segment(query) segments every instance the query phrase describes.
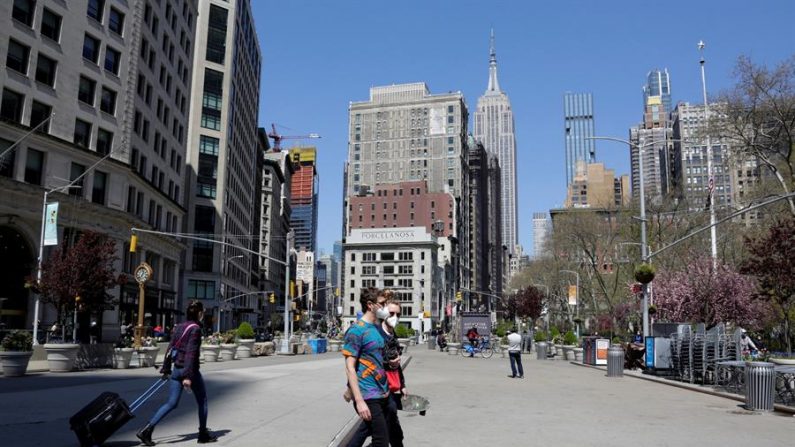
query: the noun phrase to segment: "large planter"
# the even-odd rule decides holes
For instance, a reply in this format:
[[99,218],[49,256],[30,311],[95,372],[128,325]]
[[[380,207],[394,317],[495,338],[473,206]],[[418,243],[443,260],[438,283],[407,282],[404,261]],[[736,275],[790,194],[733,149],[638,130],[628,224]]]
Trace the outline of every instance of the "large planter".
[[255,341],[254,339],[239,339],[238,344],[236,351],[237,358],[241,359],[244,358],[251,358],[254,345]]
[[461,347],[461,343],[457,343],[451,342],[452,343],[448,343],[448,355],[458,355],[458,352]]
[[237,348],[237,344],[233,343],[229,344],[222,343],[220,346],[220,350],[219,361],[230,361],[234,360],[235,355]]
[[575,360],[574,350],[575,346],[573,345],[564,345],[563,347],[564,359],[568,361],[572,361]]
[[503,358],[507,357],[508,353],[508,345],[499,345],[501,356]]
[[338,352],[341,350],[342,342],[343,341],[337,340],[330,340],[329,343],[330,351],[333,352]]
[[573,347],[574,359],[577,362],[583,363],[583,352],[584,352],[583,348],[575,347],[574,349]]
[[220,349],[220,345],[206,345],[202,347],[202,353],[205,363],[210,363],[217,362],[219,357]]
[[151,347],[142,347],[137,350],[138,354],[139,364],[140,367],[150,367],[155,366],[156,361],[158,353],[160,348],[156,346]]
[[554,344],[556,345],[553,345],[555,350],[555,357],[553,357],[557,360],[565,360],[564,350],[563,349],[563,345],[558,344]]
[[68,372],[73,370],[80,345],[76,344],[45,344],[44,347],[47,352],[47,359],[50,372]]
[[114,368],[119,369],[124,369],[129,368],[134,350],[133,348],[115,348],[113,355],[113,364]]
[[2,351],[0,354],[0,360],[2,364],[3,377],[16,377],[23,376],[27,369],[29,361],[33,353],[32,351]]

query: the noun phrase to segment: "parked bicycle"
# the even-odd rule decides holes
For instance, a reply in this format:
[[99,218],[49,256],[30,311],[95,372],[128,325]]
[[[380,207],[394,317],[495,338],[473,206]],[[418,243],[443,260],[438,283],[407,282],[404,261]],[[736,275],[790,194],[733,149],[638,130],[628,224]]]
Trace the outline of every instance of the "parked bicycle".
[[490,341],[488,337],[481,337],[478,342],[477,346],[472,346],[472,344],[468,342],[464,342],[460,350],[462,356],[466,357],[470,356],[474,356],[476,354],[480,354],[481,357],[486,358],[490,358],[494,352],[491,346]]

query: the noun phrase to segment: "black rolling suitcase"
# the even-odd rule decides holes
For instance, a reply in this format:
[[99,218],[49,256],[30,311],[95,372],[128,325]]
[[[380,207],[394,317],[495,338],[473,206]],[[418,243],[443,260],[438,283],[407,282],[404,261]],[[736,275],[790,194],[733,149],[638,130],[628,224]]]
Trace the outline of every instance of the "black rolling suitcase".
[[169,379],[160,379],[129,406],[118,394],[111,392],[104,392],[70,418],[69,423],[79,440],[81,447],[99,446],[121,427],[134,417],[133,413],[166,383]]

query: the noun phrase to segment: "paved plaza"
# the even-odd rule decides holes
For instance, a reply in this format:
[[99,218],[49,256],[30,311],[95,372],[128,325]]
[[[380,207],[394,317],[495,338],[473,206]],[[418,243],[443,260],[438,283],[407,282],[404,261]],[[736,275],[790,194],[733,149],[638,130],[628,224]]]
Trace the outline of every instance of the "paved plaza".
[[[432,405],[426,416],[400,413],[407,446],[497,445],[620,446],[733,446],[737,445],[774,446],[790,445],[795,428],[795,419],[786,413],[758,414],[745,411],[740,402],[630,377],[609,378],[600,370],[573,365],[563,361],[538,361],[525,354],[525,379],[511,379],[508,359],[495,355],[491,360],[448,355],[414,346],[408,353],[412,358],[406,372],[408,391],[428,397]],[[353,416],[353,409],[340,398],[344,387],[343,363],[338,352],[313,356],[265,357],[203,366],[210,397],[210,427],[221,435],[218,446],[326,446]],[[2,446],[74,446],[76,438],[68,428],[68,417],[104,390],[115,391],[130,402],[156,378],[154,369],[143,369],[91,371],[64,374],[36,373],[19,379],[0,378],[0,419]],[[191,394],[185,394],[179,407],[157,427],[153,436],[159,445],[195,445],[196,407]],[[138,416],[104,445],[111,446],[138,446],[134,433],[166,398],[163,393],[142,407]]]

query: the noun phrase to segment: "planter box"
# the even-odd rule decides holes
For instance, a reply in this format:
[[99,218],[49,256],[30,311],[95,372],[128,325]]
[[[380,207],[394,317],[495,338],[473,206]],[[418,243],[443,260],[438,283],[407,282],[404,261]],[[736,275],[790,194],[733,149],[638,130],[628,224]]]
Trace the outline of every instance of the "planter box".
[[138,355],[139,367],[150,367],[155,366],[156,361],[158,353],[160,348],[156,346],[152,347],[142,347],[137,350]]
[[3,377],[16,377],[23,376],[27,369],[29,361],[34,352],[30,351],[24,351],[20,352],[16,351],[4,351],[0,353],[0,360],[2,364]]
[[133,348],[115,348],[113,356],[113,367],[117,369],[125,369],[129,368],[134,350]]
[[341,349],[342,343],[343,345],[342,341],[336,340],[330,340],[329,343],[330,351],[333,352],[339,352]]
[[238,359],[247,358],[251,358],[254,345],[255,341],[254,339],[242,339],[238,341],[238,345],[236,351],[236,355]]
[[275,344],[272,342],[258,342],[254,344],[254,354],[259,356],[263,356],[272,355],[275,353]]
[[508,355],[508,345],[499,345],[499,347],[500,353],[502,358],[506,358]]
[[73,370],[80,345],[76,344],[45,344],[44,347],[47,352],[47,359],[49,368],[51,372],[68,372]]
[[234,360],[235,355],[237,348],[237,344],[231,343],[233,344],[226,344],[222,343],[220,346],[220,350],[219,361],[230,361]]
[[217,362],[219,357],[220,349],[220,345],[208,345],[206,346],[202,346],[202,354],[205,363],[210,363]]
[[583,361],[583,352],[584,352],[583,348],[575,348],[573,349],[574,355],[574,361],[582,363]]
[[458,352],[461,346],[461,343],[448,343],[447,348],[448,346],[448,355],[458,355]]
[[564,345],[563,348],[563,354],[564,352],[563,358],[568,361],[572,361],[575,360],[574,350],[575,346],[573,345]]

